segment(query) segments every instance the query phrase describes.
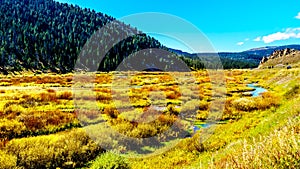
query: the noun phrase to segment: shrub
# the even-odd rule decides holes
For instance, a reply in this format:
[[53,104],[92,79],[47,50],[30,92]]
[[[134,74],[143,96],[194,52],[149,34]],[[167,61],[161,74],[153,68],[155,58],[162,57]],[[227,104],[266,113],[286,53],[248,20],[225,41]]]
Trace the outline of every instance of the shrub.
[[50,93],[54,93],[57,92],[53,89],[50,89],[50,88],[46,90],[46,91]]
[[169,99],[177,99],[181,97],[181,93],[180,92],[176,90],[176,87],[175,89],[171,88],[169,88],[171,89],[167,88],[164,90],[168,92],[164,93],[166,94],[166,98]]
[[197,111],[196,119],[199,120],[206,120],[209,114],[209,112],[207,111],[199,111],[201,110]]
[[284,95],[286,98],[291,98],[297,94],[299,94],[300,92],[300,85],[296,84],[298,85],[294,85],[291,89],[287,91]]
[[158,124],[170,126],[171,125],[177,120],[175,116],[174,115],[166,114],[162,114],[158,117],[157,121],[160,123]]
[[19,115],[24,113],[25,111],[24,107],[23,107],[19,105],[13,104],[11,105],[10,105],[4,109],[3,115],[7,118],[9,119],[13,119],[17,116],[19,116]]
[[179,109],[177,109],[174,105],[170,104],[167,106],[167,113],[171,115],[175,115],[175,116],[179,115],[180,112]]
[[73,125],[75,126],[79,124],[77,124],[76,115],[74,114],[68,113],[64,113],[58,110],[56,111],[42,111],[44,112],[38,111],[30,112],[30,114],[19,117],[22,121],[26,127],[30,132],[44,131],[46,132],[47,131],[51,133],[58,129],[63,130],[66,128],[68,128],[67,124]]
[[90,168],[93,169],[128,169],[130,168],[128,163],[126,159],[123,157],[112,152],[108,152],[101,155],[97,158],[96,159],[92,164]]
[[239,98],[241,99],[238,99],[234,101],[233,100],[233,104],[232,102],[234,108],[238,109],[236,110],[247,111],[251,111],[256,109],[256,105],[255,101],[251,100],[253,99],[243,98]]
[[7,153],[0,150],[0,169],[11,169],[16,168],[17,158],[18,157],[8,154]]
[[98,92],[96,94],[96,100],[102,103],[107,103],[111,101],[112,99],[112,97],[110,93],[106,93]]
[[131,131],[130,135],[135,138],[147,138],[155,136],[158,134],[158,131],[156,126],[149,124],[139,124],[138,126]]
[[23,123],[19,122],[15,120],[0,119],[0,138],[10,139],[18,137],[24,132],[26,131],[26,128]]
[[119,113],[117,109],[113,107],[109,106],[107,107],[105,107],[103,113],[104,114],[108,115],[110,117],[114,118],[118,117]]
[[205,151],[205,148],[202,142],[201,141],[201,137],[204,137],[202,136],[201,136],[201,132],[197,132],[192,138],[189,138],[184,140],[177,145],[177,149],[178,147],[179,149],[191,152],[197,151],[195,152],[201,152]]
[[201,100],[203,101],[200,102],[199,109],[200,110],[204,111],[209,109],[209,103],[206,101]]
[[236,107],[233,106],[233,103],[234,99],[232,98],[230,98],[226,100],[224,110],[222,116],[222,120],[234,119],[238,119],[241,118],[242,114],[242,112],[240,112],[234,108]]
[[93,160],[101,151],[100,147],[90,139],[84,131],[79,129],[66,133],[28,138],[16,139],[11,141],[6,145],[5,149],[8,153],[18,157],[17,166],[23,168],[55,168],[59,167],[64,168],[73,168],[83,166],[87,162]]
[[59,99],[72,100],[73,95],[72,92],[68,91],[62,91],[64,92],[60,92],[57,94],[57,98]]
[[[232,101],[232,104],[235,109],[239,111],[247,111],[247,112],[255,110],[264,110],[272,107],[276,107],[280,105],[280,99],[278,96],[271,92],[266,92],[262,93],[262,96],[253,98],[240,98],[236,100]],[[225,107],[225,110],[231,110],[229,109]]]
[[253,100],[255,101],[257,106],[255,107],[260,110],[264,110],[272,107],[276,107],[280,105],[280,98],[276,95],[274,93],[268,92],[264,92],[263,94],[262,92],[262,97],[257,97]]
[[41,101],[46,102],[55,102],[57,100],[56,95],[55,93],[41,93],[40,96]]

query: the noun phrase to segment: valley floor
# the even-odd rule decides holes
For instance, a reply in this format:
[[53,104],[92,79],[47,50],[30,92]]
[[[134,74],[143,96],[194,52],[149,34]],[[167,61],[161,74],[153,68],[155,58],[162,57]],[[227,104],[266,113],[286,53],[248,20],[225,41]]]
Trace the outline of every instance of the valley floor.
[[[300,104],[300,68],[287,70],[283,69],[210,71],[188,72],[120,72],[91,74],[40,74],[24,73],[17,75],[0,75],[0,168],[143,168],[284,168],[300,168]],[[255,98],[251,94],[253,89],[247,84],[255,84],[267,90]]]

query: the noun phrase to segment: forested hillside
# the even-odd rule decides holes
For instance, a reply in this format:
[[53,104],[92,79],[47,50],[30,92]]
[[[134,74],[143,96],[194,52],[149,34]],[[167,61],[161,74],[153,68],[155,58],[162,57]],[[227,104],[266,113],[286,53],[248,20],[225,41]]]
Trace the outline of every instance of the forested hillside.
[[[100,64],[98,68],[99,71],[108,71],[115,70],[122,60],[131,54],[143,49],[154,48],[169,50],[157,41],[156,39],[152,38],[132,27],[116,20],[108,15],[74,5],[60,3],[52,0],[2,0],[0,8],[0,17],[2,18],[0,22],[0,71],[4,72],[28,70],[37,70],[64,73],[73,71],[76,62],[79,55],[87,41],[94,33],[108,23],[117,22],[117,28],[112,25],[109,29],[110,32],[105,32],[106,37],[98,37],[99,43],[96,49],[91,49],[98,55],[102,55],[103,48],[107,48],[105,40],[111,38],[109,35],[112,31],[117,35],[132,35],[117,44],[105,54],[105,58]],[[203,57],[201,62],[198,57],[187,57],[181,55],[180,58],[190,67],[194,69],[213,68],[221,66],[217,64],[214,58],[207,57]],[[221,57],[224,68],[243,68],[256,67],[257,65],[247,61],[237,60],[225,57]],[[83,64],[99,64],[95,62],[95,58],[86,58]],[[177,52],[170,50],[172,52],[178,54]],[[116,29],[121,31],[115,31]]]
[[[67,72],[72,71],[75,62],[83,46],[93,33],[109,22],[116,19],[89,9],[84,9],[74,5],[64,4],[50,0],[2,0],[0,8],[0,17],[2,18],[0,22],[0,63],[2,71],[8,71],[12,70],[17,71],[24,69],[31,69],[46,70],[62,72]],[[109,55],[114,56],[119,55],[127,55],[142,48],[150,48],[148,47],[158,48],[162,45],[156,40],[142,33],[119,43],[122,48],[116,46]],[[124,24],[120,23],[123,27],[124,32],[134,29]],[[102,67],[103,71],[111,68],[106,63],[106,67]]]

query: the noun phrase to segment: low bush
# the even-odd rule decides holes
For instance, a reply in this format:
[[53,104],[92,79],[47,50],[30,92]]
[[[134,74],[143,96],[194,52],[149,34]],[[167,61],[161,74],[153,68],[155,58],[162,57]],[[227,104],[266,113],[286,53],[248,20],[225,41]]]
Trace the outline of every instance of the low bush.
[[118,117],[119,113],[120,114],[117,109],[111,106],[106,106],[108,107],[105,107],[102,113],[108,115],[109,117],[114,118]]
[[256,104],[254,100],[246,98],[240,98],[238,99],[233,101],[232,104],[235,109],[243,111],[252,111],[256,109]]
[[205,111],[209,109],[210,103],[209,103],[206,101],[204,101],[202,100],[199,105],[199,110]]
[[169,99],[178,99],[181,95],[179,92],[175,91],[168,91],[166,94],[166,98]]
[[19,137],[27,130],[26,126],[22,123],[16,120],[0,119],[0,138],[5,139],[10,139],[14,138]]
[[206,120],[209,114],[209,112],[207,111],[197,111],[196,119],[199,120],[204,120],[202,121]]
[[17,161],[17,157],[6,153],[6,152],[0,150],[0,169],[15,169],[16,167]]
[[56,99],[56,94],[54,93],[41,93],[39,97],[42,102],[56,102],[57,98]]
[[55,168],[59,167],[64,168],[73,168],[83,166],[87,162],[92,160],[102,151],[100,147],[95,143],[89,139],[88,135],[81,129],[76,129],[78,130],[73,130],[68,133],[57,134],[53,135],[34,137],[29,138],[15,139],[11,141],[6,145],[5,149],[9,155],[11,154],[17,157],[17,167],[27,168],[31,169],[40,168]]
[[57,92],[53,89],[50,88],[46,90],[46,91],[50,93],[54,93]]
[[96,94],[96,100],[102,103],[109,103],[112,99],[112,97],[110,93],[106,93],[98,92]]
[[112,152],[106,152],[95,159],[92,163],[90,167],[92,169],[128,169],[130,168],[127,160],[123,157],[119,155]]
[[7,107],[5,106],[3,106],[7,108],[4,109],[2,116],[4,116],[9,119],[13,119],[20,115],[21,113],[22,115],[25,111],[24,107],[21,106],[16,104],[12,104],[8,106]]
[[205,148],[202,142],[201,141],[201,140],[203,136],[201,136],[201,132],[197,132],[193,137],[186,139],[179,143],[176,147],[182,150],[183,150],[191,152],[201,152],[205,151]]
[[295,95],[300,93],[300,85],[298,84],[296,85],[294,85],[291,89],[287,91],[284,95],[286,98],[291,98],[295,96]]
[[61,91],[63,92],[58,92],[57,95],[57,99],[59,99],[72,100],[73,96],[72,92],[70,91]]
[[264,92],[261,97],[258,97],[254,98],[254,100],[256,103],[256,108],[259,110],[263,110],[268,109],[272,107],[278,107],[280,105],[280,101],[281,101],[280,97],[275,94],[271,92]]
[[263,96],[252,98],[240,98],[231,102],[233,106],[236,110],[249,112],[255,110],[264,110],[268,109],[272,107],[276,107],[280,105],[280,99],[278,96],[271,92],[265,92],[261,95]]

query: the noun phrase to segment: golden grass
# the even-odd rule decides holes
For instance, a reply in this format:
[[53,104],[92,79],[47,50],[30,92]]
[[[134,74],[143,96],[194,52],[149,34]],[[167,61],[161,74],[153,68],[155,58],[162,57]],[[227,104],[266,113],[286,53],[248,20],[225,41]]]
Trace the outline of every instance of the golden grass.
[[[74,83],[72,74],[62,75],[49,74],[41,75],[34,75],[30,74],[1,76],[0,84],[10,84],[0,88],[0,159],[6,159],[5,167],[12,168],[16,166],[25,168],[32,164],[36,167],[73,167],[87,165],[87,161],[93,161],[100,152],[81,130],[72,129],[87,125],[95,135],[100,131],[96,126],[106,121],[119,132],[131,137],[140,138],[152,136],[167,131],[174,123],[178,119],[178,115],[195,115],[195,119],[205,121],[210,115],[211,111],[221,111],[222,103],[214,100],[211,79],[206,71],[192,72],[195,80],[190,79],[183,83],[177,81],[172,76],[185,76],[187,73],[168,73],[126,72],[125,76],[130,76],[130,83],[129,90],[113,88],[112,83],[116,85],[122,83],[122,79],[114,79],[114,73],[101,73],[96,75],[94,81],[93,96],[83,93],[83,101],[79,103],[86,109],[80,114],[76,114],[72,92],[69,87]],[[293,150],[298,148],[299,132],[299,118],[286,125],[286,119],[295,117],[297,108],[296,103],[291,101],[299,97],[299,81],[300,70],[295,69],[291,70],[239,70],[225,71],[225,75],[227,94],[220,88],[216,88],[218,95],[227,95],[221,119],[225,124],[219,125],[207,141],[199,144],[200,132],[193,137],[185,139],[176,147],[158,156],[142,159],[130,159],[128,165],[132,168],[177,168],[198,167],[200,161],[204,168],[212,167],[247,168],[256,167],[267,168],[267,165],[275,165],[279,167],[297,166],[298,153]],[[260,96],[255,98],[244,96],[243,92],[253,90],[245,85],[256,82],[269,90]],[[282,155],[283,159],[278,159],[284,163],[277,163],[274,155],[282,148],[286,148]],[[151,106],[160,106],[167,108],[162,111],[150,109]],[[296,108],[290,113],[285,112],[287,104]],[[93,101],[97,102],[99,111],[92,109]],[[185,124],[178,123],[176,127],[187,130]],[[50,149],[48,153],[40,154],[47,146]],[[74,144],[66,145],[65,140],[73,140]],[[112,144],[114,140],[110,140],[107,136],[106,144]],[[126,150],[126,147],[113,146],[122,151]],[[83,82],[89,79],[83,76],[78,79]],[[144,122],[136,123],[135,119],[143,119]],[[81,140],[78,135],[83,135],[86,140]],[[260,148],[267,154],[259,153]],[[213,108],[211,103],[218,103]],[[262,157],[257,160],[255,155]],[[161,137],[158,141],[165,141]],[[26,149],[24,143],[29,144]],[[264,162],[266,166],[259,166]],[[235,146],[228,147],[236,142]],[[16,164],[15,157],[19,159]],[[279,126],[287,126],[280,129]],[[292,138],[290,143],[288,137]],[[255,160],[254,164],[249,163]],[[273,149],[269,145],[274,145]],[[66,150],[61,147],[66,146]],[[137,145],[141,143],[133,143]],[[80,156],[84,158],[76,158]]]

